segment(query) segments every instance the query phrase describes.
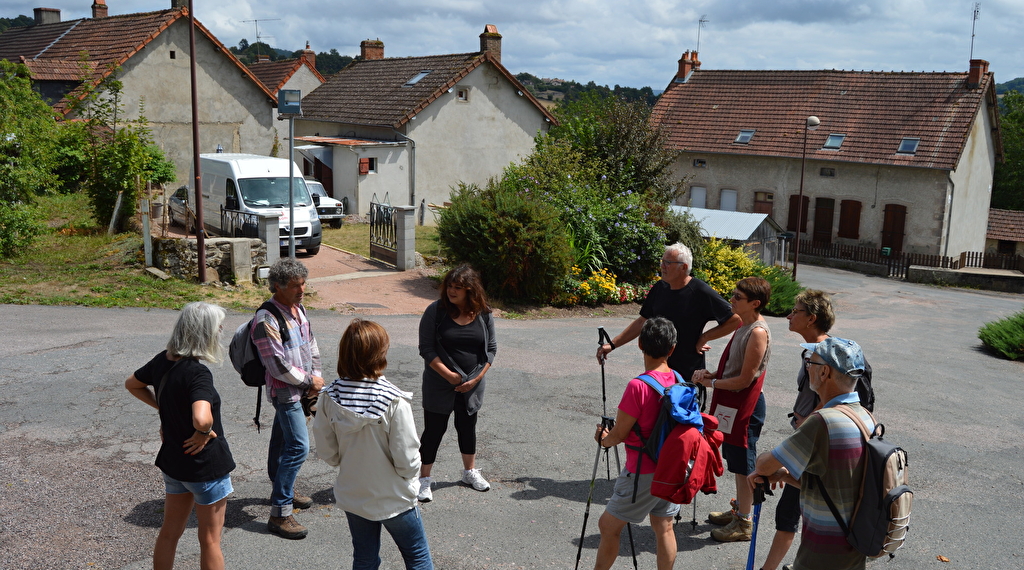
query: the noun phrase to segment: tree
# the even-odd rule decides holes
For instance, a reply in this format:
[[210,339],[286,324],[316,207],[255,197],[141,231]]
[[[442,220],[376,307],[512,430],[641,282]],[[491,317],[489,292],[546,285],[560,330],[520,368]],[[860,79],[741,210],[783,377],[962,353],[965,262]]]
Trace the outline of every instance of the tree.
[[316,55],[316,65],[317,71],[326,76],[336,73],[353,61],[352,56],[342,55],[333,47],[329,52],[322,52]]
[[29,202],[33,195],[41,193],[52,188],[54,184],[51,147],[56,129],[56,118],[52,110],[32,88],[27,66],[0,59],[0,202]]
[[1003,97],[1002,102],[1008,111],[1001,116],[1000,127],[1003,144],[1003,163],[996,163],[991,204],[994,208],[1017,210],[1024,210],[1024,95],[1016,91],[1009,91]]

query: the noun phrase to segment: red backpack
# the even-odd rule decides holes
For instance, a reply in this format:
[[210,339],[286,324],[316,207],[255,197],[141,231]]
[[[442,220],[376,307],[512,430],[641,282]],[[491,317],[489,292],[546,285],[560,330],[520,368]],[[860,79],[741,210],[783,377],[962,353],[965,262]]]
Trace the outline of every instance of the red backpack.
[[725,436],[717,430],[718,420],[712,416],[702,413],[704,428],[703,434],[696,428],[690,425],[678,424],[670,433],[664,442],[651,485],[651,494],[676,504],[690,504],[698,491],[708,494],[717,492],[716,477],[724,475],[724,468],[719,448]]

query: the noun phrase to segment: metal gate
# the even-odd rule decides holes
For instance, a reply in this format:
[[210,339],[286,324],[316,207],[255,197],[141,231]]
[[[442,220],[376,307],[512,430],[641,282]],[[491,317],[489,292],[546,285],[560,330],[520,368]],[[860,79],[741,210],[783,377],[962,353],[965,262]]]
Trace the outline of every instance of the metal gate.
[[395,208],[389,204],[389,195],[386,193],[383,204],[378,202],[375,193],[371,199],[369,212],[370,230],[370,258],[384,262],[391,265],[397,265],[397,232],[395,212]]

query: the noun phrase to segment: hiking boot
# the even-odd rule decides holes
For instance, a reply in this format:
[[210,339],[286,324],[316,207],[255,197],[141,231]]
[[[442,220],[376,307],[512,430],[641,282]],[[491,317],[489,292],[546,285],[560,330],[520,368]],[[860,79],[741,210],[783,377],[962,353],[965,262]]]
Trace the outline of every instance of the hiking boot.
[[300,509],[304,510],[312,507],[314,503],[313,499],[310,497],[298,494],[293,491],[293,508]]
[[291,514],[287,517],[270,517],[267,524],[268,531],[287,539],[301,539],[307,536],[308,532],[307,528],[299,524]]
[[417,496],[418,501],[421,503],[428,503],[432,501],[432,492],[431,487],[432,481],[432,477],[421,477],[419,480],[419,490]]
[[750,541],[752,536],[753,525],[753,521],[737,517],[730,523],[724,527],[711,530],[711,535],[716,541],[725,542]]
[[731,510],[720,512],[710,512],[708,516],[708,521],[713,524],[723,526],[727,525],[737,518],[737,514],[738,504],[737,500],[734,498],[730,500]]
[[464,470],[461,482],[463,484],[469,486],[478,491],[485,492],[490,489],[490,485],[480,474],[479,469],[475,469]]

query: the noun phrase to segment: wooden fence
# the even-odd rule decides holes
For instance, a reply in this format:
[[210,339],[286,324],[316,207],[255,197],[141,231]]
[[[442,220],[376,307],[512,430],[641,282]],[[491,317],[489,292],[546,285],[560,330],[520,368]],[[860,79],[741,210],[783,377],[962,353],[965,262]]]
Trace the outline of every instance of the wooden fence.
[[1014,270],[1024,272],[1024,256],[1015,255],[989,254],[982,252],[962,252],[958,257],[954,257],[926,254],[898,252],[888,252],[884,249],[878,249],[847,245],[818,243],[807,240],[800,240],[800,252],[805,255],[875,264],[885,266],[890,277],[905,279],[907,268],[913,265],[953,269],[972,267]]

